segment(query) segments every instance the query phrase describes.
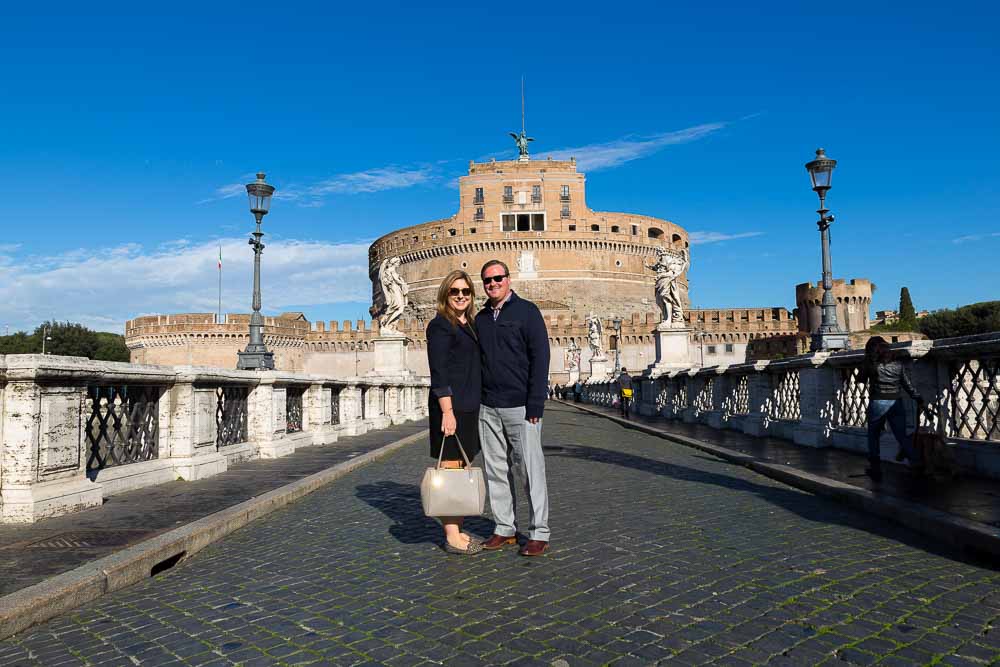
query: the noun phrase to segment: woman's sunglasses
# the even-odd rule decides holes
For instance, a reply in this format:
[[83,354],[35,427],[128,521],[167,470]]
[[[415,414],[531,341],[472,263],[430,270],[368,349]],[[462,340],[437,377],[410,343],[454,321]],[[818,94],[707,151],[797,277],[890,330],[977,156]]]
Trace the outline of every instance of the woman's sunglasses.
[[471,296],[472,292],[471,288],[457,288],[453,287],[449,289],[448,295],[452,297],[461,295],[464,296]]

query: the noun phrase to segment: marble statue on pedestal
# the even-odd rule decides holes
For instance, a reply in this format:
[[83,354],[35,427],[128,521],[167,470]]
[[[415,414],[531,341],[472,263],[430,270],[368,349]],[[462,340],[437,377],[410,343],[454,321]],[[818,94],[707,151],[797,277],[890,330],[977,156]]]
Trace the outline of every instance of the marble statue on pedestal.
[[588,327],[588,340],[591,352],[592,359],[605,359],[606,357],[603,347],[603,327],[600,319],[591,312],[586,319]]
[[656,272],[657,276],[655,287],[656,301],[662,312],[662,325],[672,327],[683,327],[683,290],[679,277],[690,267],[690,254],[686,248],[681,250],[679,255],[667,248],[661,248],[658,252],[658,257],[655,264],[643,264],[648,268]]
[[380,265],[378,278],[383,297],[383,305],[378,315],[380,330],[381,335],[403,335],[396,328],[396,323],[401,317],[407,304],[409,287],[405,280],[399,275],[397,269],[401,262],[400,257],[391,257],[383,260]]

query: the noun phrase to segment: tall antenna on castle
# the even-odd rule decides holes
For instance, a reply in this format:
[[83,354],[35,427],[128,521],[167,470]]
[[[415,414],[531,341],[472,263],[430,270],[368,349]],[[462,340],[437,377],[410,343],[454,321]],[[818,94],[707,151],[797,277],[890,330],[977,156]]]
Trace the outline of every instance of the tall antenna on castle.
[[522,124],[522,134],[526,133],[525,132],[525,106],[524,83],[524,77],[522,74],[521,81],[521,88]]

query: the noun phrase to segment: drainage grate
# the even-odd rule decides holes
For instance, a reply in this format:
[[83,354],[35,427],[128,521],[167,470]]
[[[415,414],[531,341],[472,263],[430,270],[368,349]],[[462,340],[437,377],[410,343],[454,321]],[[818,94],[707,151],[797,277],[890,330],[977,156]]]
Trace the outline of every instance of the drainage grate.
[[69,532],[52,535],[24,546],[34,549],[73,549],[111,547],[125,546],[138,541],[148,534],[148,531],[128,530],[113,531]]

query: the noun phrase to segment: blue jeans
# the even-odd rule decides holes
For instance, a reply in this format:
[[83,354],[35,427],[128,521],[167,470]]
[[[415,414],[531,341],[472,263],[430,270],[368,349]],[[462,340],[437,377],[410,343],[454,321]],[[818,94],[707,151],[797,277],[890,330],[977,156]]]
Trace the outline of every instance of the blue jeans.
[[880,437],[887,421],[893,434],[912,465],[918,464],[919,460],[913,447],[913,437],[906,434],[906,412],[901,398],[892,400],[870,400],[868,410],[868,458],[872,465],[878,465],[880,461]]

